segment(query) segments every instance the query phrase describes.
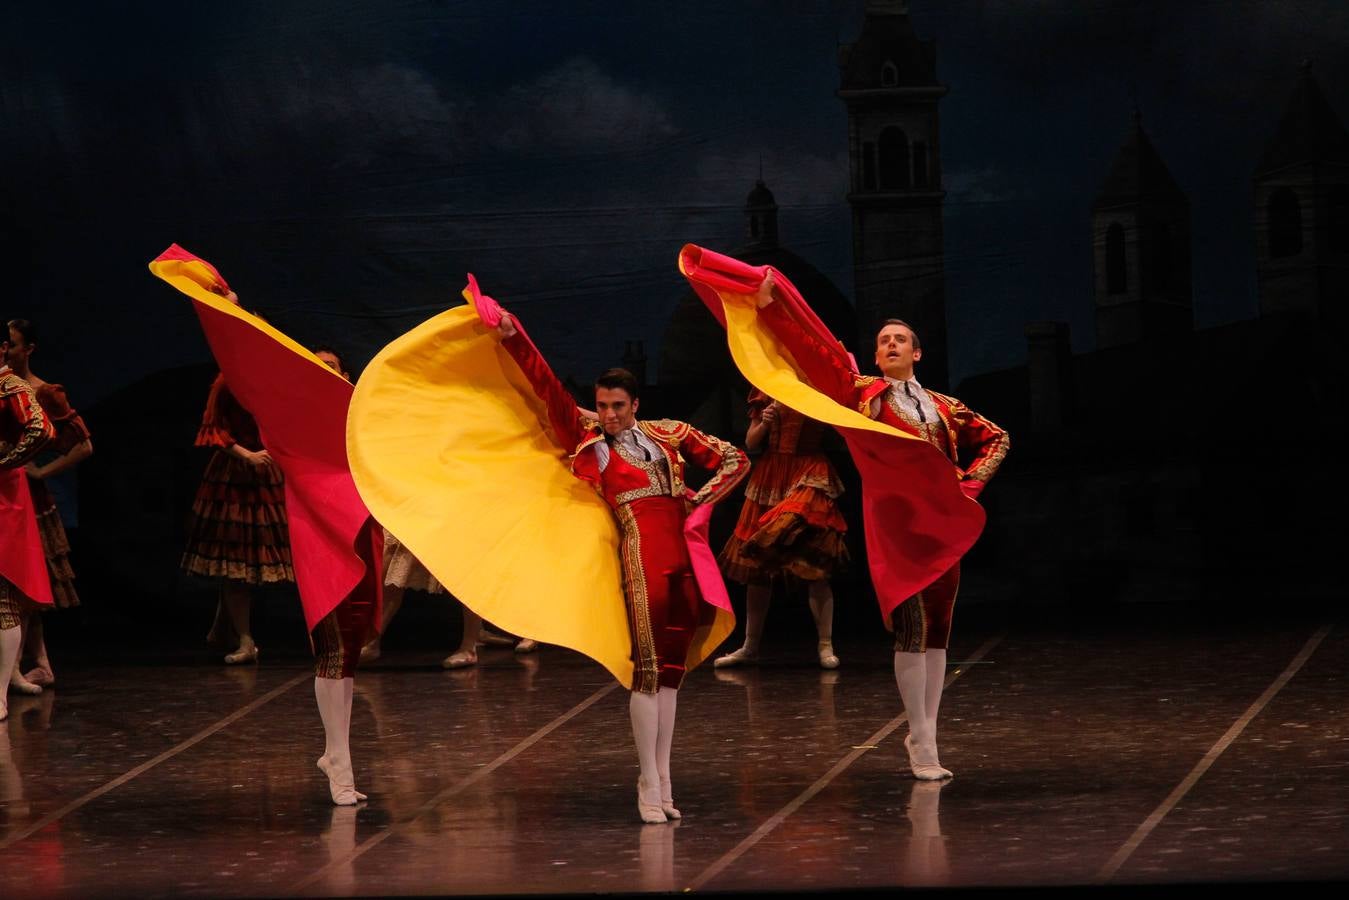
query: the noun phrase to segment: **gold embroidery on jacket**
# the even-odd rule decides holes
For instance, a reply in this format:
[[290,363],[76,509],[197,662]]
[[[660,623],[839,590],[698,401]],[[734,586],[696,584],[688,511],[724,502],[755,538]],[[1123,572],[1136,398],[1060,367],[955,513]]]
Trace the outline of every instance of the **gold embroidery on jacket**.
[[645,486],[618,493],[614,499],[615,505],[622,505],[644,497],[671,496],[672,489],[670,472],[671,468],[670,461],[663,455],[657,460],[640,460],[618,440],[611,447],[611,452],[616,451],[626,462],[646,475],[649,483]]

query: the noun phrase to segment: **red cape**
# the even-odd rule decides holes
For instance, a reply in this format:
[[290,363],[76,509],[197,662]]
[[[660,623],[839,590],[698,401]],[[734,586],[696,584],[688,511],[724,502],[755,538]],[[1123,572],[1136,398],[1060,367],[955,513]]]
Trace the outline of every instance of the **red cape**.
[[[0,470],[0,575],[12,583],[27,598],[42,605],[52,605],[53,601],[48,569],[27,477],[22,467]],[[7,680],[2,687],[7,688]]]
[[[812,389],[806,376],[792,364],[768,317],[737,315],[743,333],[731,334],[728,312],[754,306],[752,300],[770,267],[752,265],[688,244],[681,253],[679,266],[705,304],[727,331],[737,365],[752,385],[794,409],[800,400],[814,403],[814,417],[833,425],[845,439],[862,480],[862,506],[868,562],[880,609],[888,628],[892,610],[927,587],[959,560],[978,538],[985,521],[984,509],[961,492],[953,465],[939,450],[924,441],[870,421]],[[775,299],[792,320],[838,354],[838,364],[856,371],[855,362],[813,312],[785,276],[775,270]],[[770,352],[756,355],[739,354],[736,349],[756,341]],[[811,416],[811,409],[797,410]]]
[[215,268],[174,244],[150,264],[151,271],[191,298],[209,345],[231,392],[256,419],[265,447],[285,474],[286,507],[297,586],[310,631],[346,598],[356,592],[375,604],[375,622],[380,622],[382,534],[356,490],[347,460],[345,428],[353,385],[322,363],[314,354],[262,320],[229,303],[212,289],[228,289]]

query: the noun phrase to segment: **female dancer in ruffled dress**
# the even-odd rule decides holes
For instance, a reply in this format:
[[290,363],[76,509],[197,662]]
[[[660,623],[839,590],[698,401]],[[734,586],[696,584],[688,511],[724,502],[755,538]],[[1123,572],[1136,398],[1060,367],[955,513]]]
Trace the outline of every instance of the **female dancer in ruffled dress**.
[[[195,445],[216,448],[207,465],[194,500],[188,540],[181,564],[184,572],[220,581],[220,601],[208,640],[215,644],[230,630],[237,635],[238,647],[223,658],[228,665],[256,661],[260,652],[251,634],[251,590],[259,585],[294,582],[285,505],[283,475],[262,444],[255,419],[233,396],[221,375],[213,382]],[[221,295],[238,306],[238,295],[231,290]]]
[[847,527],[836,502],[844,487],[820,445],[828,428],[776,402],[755,389],[748,400],[751,423],[745,441],[750,452],[767,443],[766,451],[756,462],[746,482],[745,497],[739,520],[718,559],[726,576],[747,586],[746,632],[744,646],[715,660],[717,668],[756,663],[774,577],[799,579],[808,585],[809,604],[817,629],[819,665],[828,670],[840,664],[832,646],[833,596],[829,579],[849,558],[844,537]]

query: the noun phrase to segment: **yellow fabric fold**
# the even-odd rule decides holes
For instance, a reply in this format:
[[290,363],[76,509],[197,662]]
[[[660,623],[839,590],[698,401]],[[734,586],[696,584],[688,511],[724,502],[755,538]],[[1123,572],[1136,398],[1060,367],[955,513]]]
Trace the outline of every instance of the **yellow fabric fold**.
[[600,663],[625,687],[632,683],[631,641],[622,592],[617,523],[603,500],[569,472],[566,449],[554,442],[545,412],[518,367],[468,305],[439,314],[386,346],[369,364],[357,384],[347,420],[347,451],[357,488],[375,518],[393,534],[467,607],[509,632],[579,651]]
[[840,427],[869,431],[921,442],[921,439],[841,405],[804,382],[797,372],[797,366],[785,349],[780,346],[769,331],[758,324],[758,311],[753,297],[718,291],[723,303],[728,343],[733,358],[741,372],[751,384],[790,408],[820,422]]

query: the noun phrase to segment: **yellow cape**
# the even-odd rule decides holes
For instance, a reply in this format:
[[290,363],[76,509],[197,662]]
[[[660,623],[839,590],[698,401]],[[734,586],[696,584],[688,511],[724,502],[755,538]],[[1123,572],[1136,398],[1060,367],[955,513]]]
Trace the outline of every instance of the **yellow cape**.
[[[358,490],[375,518],[402,542],[455,597],[484,618],[515,634],[574,649],[599,662],[626,688],[633,678],[631,638],[622,591],[618,527],[606,503],[590,487],[570,474],[566,449],[557,445],[544,408],[516,364],[468,305],[444,311],[386,346],[367,366],[354,391],[347,422],[348,455]],[[733,628],[733,617],[720,612],[715,626],[696,641],[685,664],[690,668],[707,657]]]

